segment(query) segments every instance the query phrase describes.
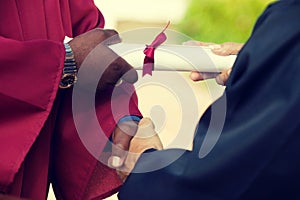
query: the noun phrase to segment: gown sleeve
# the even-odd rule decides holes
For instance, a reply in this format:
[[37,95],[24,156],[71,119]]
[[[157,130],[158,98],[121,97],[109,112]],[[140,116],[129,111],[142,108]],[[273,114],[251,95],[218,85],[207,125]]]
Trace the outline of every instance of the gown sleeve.
[[[3,189],[12,182],[15,174],[18,170],[26,155],[42,128],[52,108],[53,103],[56,97],[58,86],[61,76],[65,53],[64,47],[62,43],[46,40],[34,40],[26,42],[22,42],[5,38],[0,36],[0,128],[0,158],[1,162],[0,173],[0,185]],[[11,136],[15,140],[8,140]]]

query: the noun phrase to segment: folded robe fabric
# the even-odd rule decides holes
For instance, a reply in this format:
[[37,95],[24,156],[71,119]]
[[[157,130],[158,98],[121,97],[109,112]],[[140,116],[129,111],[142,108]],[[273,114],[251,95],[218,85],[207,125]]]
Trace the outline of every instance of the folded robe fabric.
[[[188,151],[177,149],[172,149],[143,154],[139,160],[134,170],[141,173],[132,173],[127,179],[119,194],[119,199],[124,200],[136,199],[143,200],[152,200],[201,199],[205,200],[266,199],[300,199],[300,120],[299,116],[300,108],[300,28],[298,20],[300,16],[300,2],[296,0],[283,0],[270,5],[260,17],[255,25],[252,35],[238,55],[228,82],[224,95],[214,103],[205,113],[199,122],[194,141],[194,147],[192,151]],[[214,108],[222,108],[226,105],[226,110],[223,129],[219,138],[212,150],[204,157],[199,156],[200,149],[204,142],[205,136],[213,138],[222,119],[210,125],[212,114],[220,114]],[[149,167],[169,160],[173,155],[183,155],[166,167],[157,170],[146,172]]]
[[[99,185],[98,191],[94,189],[94,197],[105,197],[113,192],[121,185],[115,172],[100,163],[85,149],[78,136],[72,119],[71,100],[72,90],[61,91],[63,94],[58,95],[58,87],[61,76],[65,55],[65,51],[63,43],[65,36],[74,37],[91,29],[104,26],[104,18],[92,1],[80,0],[33,0],[29,1],[3,0],[0,4],[0,128],[0,192],[9,192],[13,182],[17,180],[16,174],[30,169],[22,166],[30,161],[29,154],[36,154],[39,161],[51,165],[49,173],[57,192],[65,199],[82,199],[85,194],[87,187],[92,175],[101,174],[103,181]],[[96,111],[99,118],[99,122],[105,131],[105,134],[109,137],[118,119],[113,118],[110,107],[111,97],[107,96],[97,100]],[[41,137],[40,132],[45,129],[55,129],[55,133],[49,133],[51,140],[42,140],[46,143],[40,146],[49,147],[44,156],[39,149],[33,148],[35,142]],[[130,109],[134,115],[140,115],[137,106],[136,97],[133,93]],[[45,188],[34,188],[36,193],[47,190]],[[125,95],[116,97],[115,101],[121,102]],[[47,158],[50,154],[54,157],[50,162]],[[57,102],[57,106],[53,107],[54,102]],[[124,113],[120,110],[119,117]],[[59,119],[59,124],[54,121]],[[40,168],[32,168],[32,171]],[[101,169],[106,176],[101,173]]]

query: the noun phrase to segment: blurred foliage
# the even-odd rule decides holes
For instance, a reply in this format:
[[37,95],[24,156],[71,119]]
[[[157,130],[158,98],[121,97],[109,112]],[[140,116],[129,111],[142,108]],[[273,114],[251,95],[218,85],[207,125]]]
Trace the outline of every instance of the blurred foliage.
[[256,20],[269,3],[275,0],[191,0],[186,15],[180,24],[175,28],[179,31],[186,34],[193,39],[203,41],[220,43],[228,41],[237,42],[244,42],[247,40],[251,33]]

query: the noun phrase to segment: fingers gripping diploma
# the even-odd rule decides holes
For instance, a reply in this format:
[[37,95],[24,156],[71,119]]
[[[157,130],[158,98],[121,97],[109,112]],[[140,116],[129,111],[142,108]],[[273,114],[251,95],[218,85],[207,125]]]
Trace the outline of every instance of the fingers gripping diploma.
[[[121,42],[121,40],[118,34],[115,30],[101,29],[97,28],[74,38],[69,43],[73,51],[77,67],[80,69],[82,64],[85,62],[84,67],[89,66],[89,69],[80,70],[81,79],[84,79],[84,85],[87,89],[91,85],[93,85],[93,80],[99,80],[97,87],[97,90],[103,90],[112,85],[113,86],[121,79],[130,83],[136,82],[138,78],[137,73],[130,64],[120,57],[107,46]],[[98,75],[101,74],[101,77],[93,77],[94,75]],[[89,57],[89,59],[85,58]]]
[[[119,158],[115,156],[110,157],[109,161],[109,165],[115,167],[122,181],[123,180],[124,182],[126,178],[130,173],[134,167],[138,159],[143,152],[148,149],[153,149],[162,150],[163,146],[159,137],[155,131],[154,128],[155,128],[153,122],[148,118],[143,118],[139,123],[137,129],[136,135],[133,137],[130,143],[128,152],[125,159],[122,159],[125,157]],[[113,152],[113,155],[118,155],[118,153]],[[119,164],[119,166],[114,166],[114,164]],[[120,159],[122,163],[117,163],[119,162]]]
[[[242,43],[228,42],[221,44],[210,43],[197,41],[189,41],[184,43],[184,45],[188,45],[205,46],[210,48],[212,52],[218,55],[222,56],[237,55],[240,50],[243,46],[243,44]],[[198,81],[208,79],[215,78],[217,83],[224,86],[226,83],[227,79],[228,79],[232,69],[230,69],[232,68],[225,70],[220,73],[201,73],[196,71],[192,71],[190,75],[190,78],[194,81]]]
[[196,71],[192,71],[190,75],[190,78],[194,81],[199,81],[207,79],[215,78],[217,83],[224,86],[226,83],[226,82],[230,75],[232,68],[225,70],[220,73],[201,73]]

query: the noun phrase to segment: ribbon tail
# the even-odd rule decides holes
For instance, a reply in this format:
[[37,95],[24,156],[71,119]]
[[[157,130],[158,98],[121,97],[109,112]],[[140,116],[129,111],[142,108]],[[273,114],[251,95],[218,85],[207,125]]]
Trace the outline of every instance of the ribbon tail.
[[152,72],[154,69],[154,59],[153,59],[149,57],[145,57],[144,62],[143,68],[143,72],[142,77],[146,76],[144,75],[148,75],[152,76]]

